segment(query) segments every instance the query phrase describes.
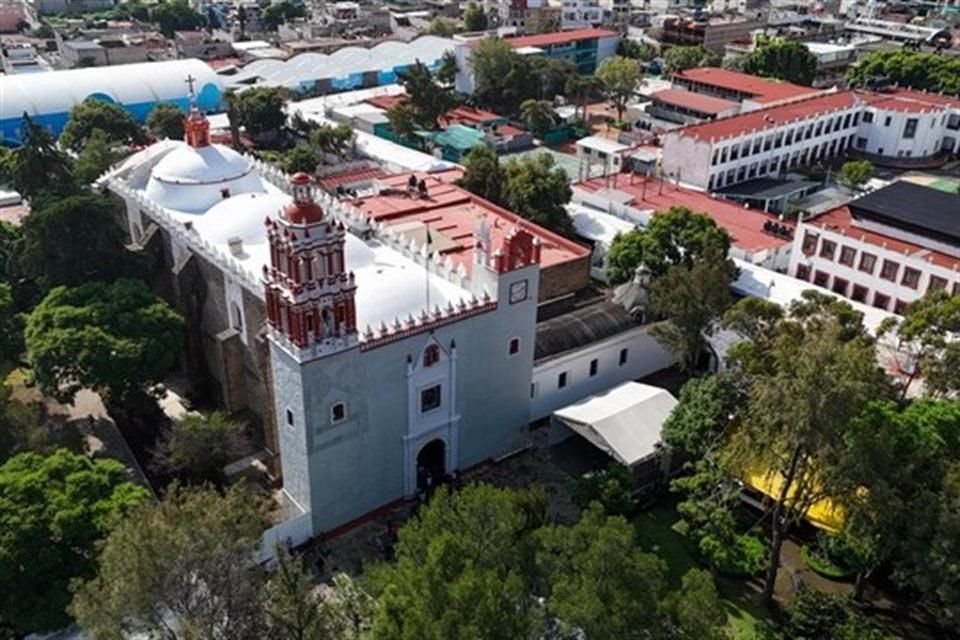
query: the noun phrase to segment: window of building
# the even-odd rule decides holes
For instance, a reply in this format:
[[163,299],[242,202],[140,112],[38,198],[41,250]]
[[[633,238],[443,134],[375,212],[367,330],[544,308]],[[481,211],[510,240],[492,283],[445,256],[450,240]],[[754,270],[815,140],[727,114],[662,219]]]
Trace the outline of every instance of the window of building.
[[536,383],[531,383],[530,388],[530,398],[532,399],[536,397]]
[[816,124],[814,135],[816,136],[820,136],[822,134],[824,125],[823,121],[818,121]]
[[829,274],[823,271],[819,270],[815,271],[813,283],[814,285],[822,287],[826,287],[829,281]]
[[846,296],[849,283],[846,279],[835,277],[833,282],[832,291],[842,296]]
[[859,270],[867,273],[872,274],[874,270],[876,261],[876,256],[868,253],[861,253],[861,257],[859,266]]
[[720,150],[714,149],[711,160],[711,164],[712,166],[717,164],[718,159],[719,155],[719,151]]
[[558,381],[557,385],[559,390],[567,386],[567,372],[563,372],[558,375]]
[[721,150],[720,157],[720,162],[722,163],[726,163],[727,161],[727,147],[723,147]]
[[739,157],[740,148],[739,145],[734,145],[730,147],[730,160],[737,160]]
[[784,133],[780,132],[776,135],[774,142],[774,147],[777,148],[781,148],[783,144],[783,134]]
[[831,260],[833,259],[836,248],[836,243],[832,241],[824,239],[821,245],[820,249],[819,256],[826,259]]
[[873,306],[884,310],[888,309],[890,300],[889,296],[881,293],[877,292],[874,296]]
[[919,270],[906,266],[903,273],[901,284],[909,287],[915,289],[918,287],[921,274]]
[[752,163],[749,168],[748,175],[749,178],[754,178],[757,174],[757,163]]
[[515,355],[519,353],[520,349],[520,338],[513,338],[509,340],[508,352],[510,356]]
[[802,264],[798,264],[796,270],[795,277],[800,280],[808,281],[810,277],[810,267],[806,265]]
[[730,184],[734,182],[735,176],[735,170],[731,169],[726,172],[726,180],[727,184]]
[[747,141],[742,144],[741,153],[741,154],[744,158],[750,154],[750,143],[751,142]]
[[294,416],[293,412],[289,409],[286,409],[286,422],[287,426],[292,427],[294,424]]
[[852,126],[857,126],[859,123],[860,117],[860,113],[858,112],[854,113],[853,117]]
[[866,123],[872,123],[874,118],[872,112],[866,111],[868,112],[864,112],[863,117],[863,122]]
[[768,136],[764,139],[763,144],[763,149],[764,151],[768,151],[771,149],[772,145],[772,136]]
[[620,350],[619,357],[619,365],[622,366],[627,363],[628,355],[628,348],[624,348]]
[[932,275],[929,277],[928,291],[942,290],[946,290],[947,286],[947,279],[938,276]]
[[849,113],[848,112],[844,118],[843,124],[843,128],[847,128],[850,126],[851,122],[852,114]]
[[909,303],[903,300],[897,299],[894,306],[894,313],[901,315],[905,313]]
[[827,134],[831,133],[833,121],[832,120],[828,120],[825,122],[823,134]]
[[889,127],[891,125],[892,121],[892,117],[890,116],[886,116],[884,123],[884,124],[885,127]]
[[802,246],[802,252],[806,255],[812,255],[815,253],[819,238],[818,234],[806,231],[804,235]]
[[755,154],[760,152],[762,142],[760,138],[758,138],[754,140],[752,153]]
[[884,260],[880,274],[881,278],[892,281],[896,281],[896,276],[899,269],[899,264],[890,260]]
[[785,144],[789,146],[793,143],[794,130],[790,129],[787,133],[785,139]]
[[228,188],[224,188],[220,190],[221,198],[226,199],[230,197],[230,191]]
[[867,298],[868,293],[868,289],[861,285],[854,285],[852,292],[851,297],[854,301],[865,303]]
[[591,359],[589,367],[589,376],[592,377],[596,376],[598,369],[598,359]]
[[339,402],[332,405],[330,415],[332,425],[339,423],[345,420],[347,416],[347,409],[345,403]]
[[908,118],[905,123],[903,134],[903,139],[913,139],[915,136],[918,123],[918,118]]
[[854,264],[856,254],[856,250],[852,248],[847,246],[843,246],[840,253],[839,260],[840,264],[852,267]]
[[441,404],[441,385],[438,384],[421,390],[420,395],[420,412],[425,413],[439,408]]
[[429,345],[425,350],[423,356],[423,363],[424,367],[430,367],[436,364],[440,358],[440,351],[438,345]]

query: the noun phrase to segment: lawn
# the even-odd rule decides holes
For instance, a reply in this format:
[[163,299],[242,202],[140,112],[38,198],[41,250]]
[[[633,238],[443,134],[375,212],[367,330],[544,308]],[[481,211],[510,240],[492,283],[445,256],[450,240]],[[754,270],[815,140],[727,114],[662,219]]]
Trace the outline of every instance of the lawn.
[[[692,555],[683,537],[673,529],[678,519],[675,500],[664,499],[653,507],[640,513],[634,518],[639,544],[644,551],[654,553],[664,560],[668,566],[667,581],[672,588],[678,587],[684,574],[692,568],[703,568]],[[728,616],[727,631],[731,640],[755,640],[761,637],[760,633],[765,624],[766,613],[754,605],[743,592],[743,582],[725,578],[718,586],[721,592],[723,606]]]

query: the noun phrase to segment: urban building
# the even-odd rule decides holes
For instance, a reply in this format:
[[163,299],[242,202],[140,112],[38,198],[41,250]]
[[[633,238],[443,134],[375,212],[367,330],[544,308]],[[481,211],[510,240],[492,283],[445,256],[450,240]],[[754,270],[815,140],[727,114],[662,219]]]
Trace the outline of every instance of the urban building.
[[761,15],[726,17],[712,17],[705,19],[694,19],[683,17],[669,17],[663,20],[660,39],[663,44],[677,46],[701,46],[717,53],[722,54],[726,45],[749,36],[752,31],[765,28],[765,16]]
[[562,0],[561,13],[561,28],[565,30],[593,28],[600,27],[604,20],[604,11],[597,0]]
[[673,88],[680,89],[737,103],[740,105],[740,112],[752,111],[801,98],[813,96],[823,92],[815,88],[764,78],[726,69],[711,67],[699,67],[676,72],[671,77]]
[[957,194],[903,181],[898,181],[839,207],[798,224],[788,272],[799,279],[853,300],[890,312],[901,314],[906,306],[931,290],[942,289],[956,295],[960,294],[960,205]]
[[191,30],[189,31],[175,31],[173,41],[178,58],[194,58],[204,60],[211,60],[230,57],[235,53],[231,43],[225,40],[221,40],[202,30]]
[[94,12],[105,11],[112,9],[115,4],[115,0],[32,0],[30,3],[33,9],[39,15],[71,15]]
[[147,62],[149,58],[147,42],[143,37],[120,36],[114,37],[99,38],[94,40],[80,39],[71,40],[58,38],[58,46],[63,68],[97,67]]

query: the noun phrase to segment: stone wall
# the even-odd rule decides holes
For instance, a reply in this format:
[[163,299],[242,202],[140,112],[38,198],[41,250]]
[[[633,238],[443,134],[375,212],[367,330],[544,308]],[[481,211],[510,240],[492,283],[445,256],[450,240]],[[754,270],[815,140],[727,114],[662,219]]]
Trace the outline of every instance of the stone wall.
[[590,254],[582,258],[552,266],[541,270],[538,296],[541,303],[576,292],[588,286],[590,282]]

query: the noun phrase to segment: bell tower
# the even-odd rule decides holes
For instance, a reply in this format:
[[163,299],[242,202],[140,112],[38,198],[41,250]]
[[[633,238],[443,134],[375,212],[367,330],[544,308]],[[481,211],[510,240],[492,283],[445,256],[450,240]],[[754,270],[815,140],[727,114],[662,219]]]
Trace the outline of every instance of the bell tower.
[[210,126],[209,122],[203,113],[198,108],[193,85],[196,79],[188,75],[186,81],[189,87],[190,103],[190,108],[188,114],[183,121],[185,140],[192,148],[198,148],[209,146],[210,142]]
[[356,286],[353,273],[346,270],[345,257],[345,229],[342,223],[330,219],[313,199],[313,180],[306,173],[296,173],[290,179],[294,200],[282,210],[278,219],[267,218],[266,223],[270,252],[270,266],[265,266],[263,274],[268,322],[272,334],[301,360],[321,357],[357,345],[355,297]]

